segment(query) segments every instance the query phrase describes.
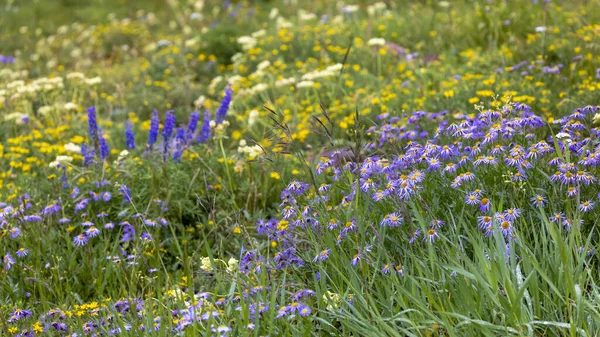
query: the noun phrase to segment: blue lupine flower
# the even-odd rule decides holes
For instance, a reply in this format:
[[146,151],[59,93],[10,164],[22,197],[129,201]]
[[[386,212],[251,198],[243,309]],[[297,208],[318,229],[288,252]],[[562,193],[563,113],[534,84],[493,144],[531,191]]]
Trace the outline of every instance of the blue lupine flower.
[[163,161],[167,162],[166,161],[168,152],[170,147],[169,140],[173,132],[175,125],[175,115],[171,112],[173,111],[167,111],[165,121],[165,123],[163,127],[162,135],[164,143],[163,152]]
[[82,144],[81,149],[81,153],[84,159],[83,162],[84,166],[88,166],[92,164],[93,164],[95,156],[95,151],[86,144]]
[[200,113],[196,111],[190,115],[190,117],[187,129],[185,136],[186,142],[189,142],[193,137],[196,131],[198,123],[200,117]]
[[199,135],[197,141],[201,143],[205,143],[208,139],[210,136],[210,121],[211,115],[210,111],[206,110],[204,114],[203,124]]
[[157,140],[160,121],[158,114],[158,113],[155,109],[152,113],[152,115],[150,123],[149,136],[147,145],[147,149],[151,149],[153,144],[155,144]]
[[176,162],[179,162],[181,158],[185,148],[185,130],[182,128],[177,128],[176,135],[176,150],[173,155],[172,159]]
[[216,113],[216,123],[219,124],[223,122],[224,121],[230,105],[232,98],[233,91],[230,86],[229,86],[225,88],[225,95]]
[[97,120],[95,109],[95,105],[87,109],[88,115],[87,113],[88,121],[88,127],[89,127],[88,131],[92,141],[97,138],[98,131]]
[[109,149],[106,140],[106,139],[103,135],[99,137],[99,148],[100,156],[102,161],[106,160],[109,154]]
[[132,129],[132,125],[131,121],[127,121],[126,124],[126,130],[125,134],[126,138],[126,148],[129,149],[135,149],[135,141],[134,134]]
[[162,134],[163,139],[165,142],[169,139],[173,132],[175,125],[175,115],[174,115],[172,110],[166,112],[165,125],[164,123]]

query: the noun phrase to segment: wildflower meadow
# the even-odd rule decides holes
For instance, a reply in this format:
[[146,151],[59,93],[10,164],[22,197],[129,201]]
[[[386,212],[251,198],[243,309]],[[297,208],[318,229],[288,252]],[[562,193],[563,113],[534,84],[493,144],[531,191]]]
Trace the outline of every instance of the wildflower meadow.
[[0,11],[0,336],[437,336],[600,336],[600,187],[600,0],[533,0],[377,1],[225,0],[4,0]]

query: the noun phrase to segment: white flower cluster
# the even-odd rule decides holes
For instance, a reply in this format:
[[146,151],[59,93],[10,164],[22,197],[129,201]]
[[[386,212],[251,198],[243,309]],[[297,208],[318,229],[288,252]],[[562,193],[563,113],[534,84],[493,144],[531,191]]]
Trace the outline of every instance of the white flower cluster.
[[250,50],[256,46],[258,42],[255,36],[242,36],[237,39],[237,41],[241,46],[244,51]]
[[63,166],[73,161],[73,157],[69,156],[57,156],[55,160],[49,164],[49,167],[52,168],[57,168],[60,166],[59,165]]
[[[49,92],[55,90],[64,89],[64,78],[59,76],[50,78],[44,77],[36,79],[30,82],[26,82],[23,80],[17,80],[7,83],[4,89],[0,90],[0,103],[5,102],[8,97],[11,101],[12,100],[31,96],[41,92]],[[101,77],[87,78],[81,73],[71,73],[67,75],[67,79],[71,81],[79,81],[89,86],[93,86],[102,82]],[[66,109],[73,109],[70,107]]]
[[326,309],[333,312],[334,311],[342,304],[342,299],[340,295],[339,294],[328,291],[327,290],[326,294],[323,294],[322,298],[324,302],[327,306]]
[[6,114],[5,120],[8,121],[13,121],[18,125],[24,124],[24,122],[28,117],[28,115],[21,112],[14,112],[7,115]]
[[248,146],[245,140],[240,140],[240,142],[238,148],[238,152],[245,155],[248,159],[253,159],[255,158],[263,152],[262,148],[258,145],[250,146]]
[[368,41],[368,45],[371,46],[383,46],[386,44],[386,40],[382,38],[372,38]]
[[[226,270],[232,273],[236,271],[238,267],[238,260],[232,257],[226,262],[222,260],[216,259],[212,260],[216,263],[217,262],[221,262],[227,265],[227,266]],[[201,265],[200,269],[204,271],[210,271],[214,270],[213,266],[209,257],[203,257],[201,260]]]
[[70,102],[64,103],[56,102],[54,105],[50,106],[46,105],[39,108],[38,109],[38,114],[45,116],[49,114],[54,111],[77,111],[80,107],[76,103]]
[[369,16],[373,16],[384,11],[386,8],[387,7],[385,3],[383,2],[377,2],[367,7],[367,11],[369,15]]
[[278,87],[282,87],[291,85],[295,83],[296,83],[296,79],[292,77],[286,79],[286,78],[278,80],[275,82],[275,86]]
[[251,110],[249,114],[248,121],[248,125],[249,127],[253,126],[256,122],[259,116],[259,112],[256,110]]
[[9,68],[2,68],[4,69],[0,69],[0,79],[7,79],[13,81],[19,79],[27,78],[28,74],[28,71],[26,70],[15,71]]
[[64,149],[68,152],[76,153],[77,154],[81,154],[81,146],[79,146],[73,143],[68,143],[64,145]]
[[298,17],[300,21],[308,21],[313,20],[317,18],[317,15],[313,13],[311,13],[301,9],[301,10],[298,11]]
[[341,63],[339,63],[329,66],[323,70],[319,71],[315,71],[304,74],[301,79],[304,80],[308,81],[312,81],[316,79],[330,77],[339,75],[339,73],[343,66]]
[[314,86],[315,82],[313,81],[302,81],[296,84],[297,88],[309,88]]

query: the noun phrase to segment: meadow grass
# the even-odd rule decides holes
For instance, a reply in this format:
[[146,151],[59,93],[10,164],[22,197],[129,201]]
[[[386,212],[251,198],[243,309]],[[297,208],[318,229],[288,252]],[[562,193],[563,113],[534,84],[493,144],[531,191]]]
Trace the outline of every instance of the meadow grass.
[[0,251],[0,336],[16,336],[504,336],[595,336],[600,334],[600,290],[598,272],[598,200],[600,57],[600,1],[409,1],[405,2],[199,1],[8,1],[0,18]]

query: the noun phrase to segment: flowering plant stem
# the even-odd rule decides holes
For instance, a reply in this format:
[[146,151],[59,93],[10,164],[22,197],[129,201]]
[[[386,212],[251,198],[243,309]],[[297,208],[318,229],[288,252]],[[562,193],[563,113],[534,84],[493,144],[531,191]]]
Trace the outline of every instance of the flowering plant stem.
[[233,204],[237,209],[237,207],[234,191],[233,188],[233,182],[231,178],[230,172],[227,160],[227,156],[223,146],[223,142],[221,137],[219,141],[220,148],[222,153],[226,172],[228,181],[229,189],[231,196]]

